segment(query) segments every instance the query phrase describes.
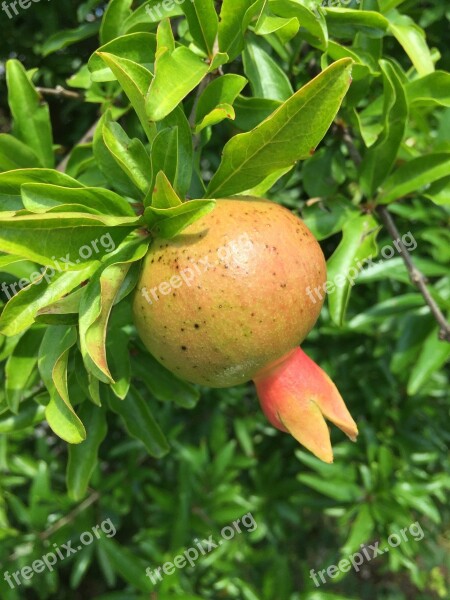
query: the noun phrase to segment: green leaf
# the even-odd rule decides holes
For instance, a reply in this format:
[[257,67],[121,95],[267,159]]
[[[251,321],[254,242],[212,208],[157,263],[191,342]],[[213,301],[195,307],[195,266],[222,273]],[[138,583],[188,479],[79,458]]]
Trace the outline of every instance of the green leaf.
[[[102,536],[98,542],[101,548],[105,553],[114,571],[120,574],[122,578],[136,589],[149,594],[154,591],[154,586],[146,575],[145,572],[147,566],[146,562],[137,557],[136,554],[127,549],[123,545],[116,542],[111,538]],[[125,596],[122,591],[120,596],[125,600]]]
[[395,9],[390,11],[386,14],[389,24],[389,29],[392,34],[402,46],[408,56],[419,74],[420,75],[428,75],[434,71],[434,64],[432,59],[430,50],[427,45],[424,31],[407,15],[402,15]]
[[249,131],[255,128],[272,114],[276,109],[282,105],[281,101],[277,101],[261,98],[248,98],[243,96],[239,96],[234,103],[234,108],[236,113],[236,117],[234,125],[238,128],[244,131]]
[[363,263],[367,258],[376,256],[377,250],[375,239],[379,229],[377,222],[371,215],[362,215],[347,221],[342,228],[343,237],[339,245],[327,263],[327,279],[336,289],[330,288],[328,298],[331,319],[338,325],[343,324],[352,288]]
[[81,407],[79,413],[80,419],[85,423],[86,431],[86,440],[79,444],[69,446],[68,453],[68,460],[66,478],[68,493],[71,498],[76,501],[82,500],[85,496],[91,478],[98,461],[98,450],[107,433],[107,427],[105,411],[86,401]]
[[243,76],[232,74],[227,74],[217,78],[210,82],[201,95],[198,102],[196,110],[196,116],[195,120],[197,124],[201,124],[203,120],[216,109],[222,105],[233,105],[236,98],[242,90],[247,85],[247,81]]
[[173,2],[169,8],[160,1],[162,0],[151,0],[146,2],[135,10],[125,21],[123,25],[123,32],[130,33],[134,31],[150,30],[154,30],[154,24],[159,22],[163,19],[183,15],[182,9],[179,3]]
[[98,21],[83,23],[79,27],[72,29],[61,30],[47,38],[41,46],[41,53],[44,57],[48,55],[85,39],[95,36],[99,29],[100,24]]
[[37,404],[35,400],[29,400],[23,402],[18,415],[10,415],[0,419],[0,434],[5,434],[15,432],[35,425],[43,421],[45,417],[45,407]]
[[99,379],[106,382],[113,382],[107,363],[105,343],[108,322],[112,308],[116,301],[129,269],[132,263],[141,260],[147,251],[149,240],[141,238],[130,241],[107,259],[102,266],[93,276],[86,287],[80,303],[79,333],[81,350],[86,368]]
[[341,197],[337,197],[327,202],[316,202],[311,206],[307,207],[302,210],[302,218],[307,226],[312,232],[317,240],[323,240],[341,231],[346,222],[359,215],[359,210],[349,201]]
[[272,173],[292,165],[297,161],[308,157],[322,139],[336,115],[350,83],[351,59],[344,59],[335,63],[286,101],[269,117],[252,131],[237,135],[228,142],[224,149],[222,161],[207,190],[207,197],[222,197],[235,194],[255,186]]
[[423,194],[426,197],[438,205],[450,205],[450,177],[446,177],[437,181],[430,186]]
[[300,33],[309,44],[322,50],[326,50],[328,42],[328,35],[327,26],[323,12],[314,7],[310,8],[311,3],[305,3],[300,0],[269,0],[269,7],[277,15],[287,18],[297,18],[300,24]]
[[357,516],[352,525],[350,533],[342,549],[342,554],[347,555],[357,551],[362,543],[366,543],[369,542],[374,531],[375,525],[369,506],[364,503],[358,510]]
[[82,188],[85,186],[68,175],[50,169],[28,168],[26,169],[21,169],[0,173],[0,196],[1,210],[18,210],[23,208],[21,196],[21,188],[22,184],[36,182],[56,185],[73,188]]
[[[0,330],[3,335],[13,336],[29,328],[34,322],[39,311],[43,308],[57,301],[70,292],[92,275],[96,268],[95,264],[85,269],[77,271],[50,273],[54,269],[33,273],[31,277],[32,283],[19,291],[13,296],[4,309],[0,318]],[[25,284],[30,282],[20,281]]]
[[203,119],[194,129],[195,133],[200,133],[204,128],[210,127],[219,123],[226,119],[235,120],[235,112],[233,108],[230,104],[220,104]]
[[[175,190],[180,197],[184,198],[188,192],[190,187],[193,173],[193,148],[192,133],[190,125],[182,107],[179,106],[163,120],[158,123],[158,127],[160,132],[168,128],[173,131],[176,127],[176,149],[177,159],[172,158],[164,160],[164,148],[160,147],[158,153],[152,145],[152,158],[153,170],[155,174],[162,169],[171,182]],[[165,162],[166,164],[174,160],[176,167],[175,177],[172,180],[169,174],[171,168],[169,165],[169,171],[161,166]]]
[[6,62],[6,78],[8,89],[8,101],[14,122],[13,131],[15,135],[35,153],[43,167],[54,167],[54,160],[51,123],[47,104],[42,103],[39,95],[30,81],[24,68],[19,61],[13,59]]
[[173,52],[176,46],[175,41],[174,34],[170,20],[171,19],[166,18],[161,21],[158,27],[157,32],[157,55],[161,52],[163,48],[167,49],[169,52]]
[[151,158],[153,169],[153,176],[152,187],[144,203],[146,206],[149,203],[156,183],[156,176],[158,172],[163,172],[172,185],[176,185],[179,163],[179,157],[178,152],[179,148],[178,137],[178,127],[166,128],[158,133],[152,145],[151,152]]
[[107,349],[108,363],[111,367],[111,371],[114,381],[111,385],[111,389],[119,399],[124,400],[128,394],[130,388],[131,378],[131,365],[128,347],[129,335],[121,331],[114,330],[108,335]]
[[152,121],[160,121],[175,109],[178,105],[203,79],[209,70],[209,65],[185,46],[180,46],[172,52],[166,48],[158,49],[155,65],[155,76],[150,85],[146,99],[146,115]]
[[144,67],[149,71],[152,71],[156,50],[156,35],[153,33],[140,32],[126,35],[116,38],[102,46],[91,56],[88,62],[88,67],[91,74],[92,81],[97,82],[117,81],[116,76],[110,68],[105,66],[104,62],[98,53],[102,52],[120,57],[139,64]]
[[322,494],[339,502],[357,502],[361,494],[359,486],[354,483],[345,481],[333,480],[325,480],[321,477],[307,473],[303,473],[297,476],[297,478],[301,483],[310,487],[321,494]]
[[262,14],[255,27],[255,34],[262,36],[270,36],[270,34],[275,34],[276,36],[283,45],[287,44],[290,40],[296,36],[299,30],[300,26],[299,20],[296,17],[288,18],[272,16],[268,10],[267,12]]
[[214,0],[197,0],[193,1],[185,1],[181,3],[181,7],[187,18],[190,32],[197,46],[204,51],[209,58],[212,58],[215,53],[214,46],[218,30],[218,17],[215,7]]
[[64,326],[49,326],[46,330],[39,351],[38,365],[41,376],[50,394],[50,401],[46,408],[46,418],[53,432],[68,443],[79,443],[86,439],[86,434],[83,424],[73,409],[69,398],[67,386],[67,363],[70,350],[76,343],[77,335],[75,328]]
[[219,48],[221,52],[228,54],[230,61],[235,59],[242,51],[244,47],[244,18],[248,10],[252,4],[254,0],[223,0],[221,8],[218,35]]
[[[55,266],[55,262],[61,261],[60,269],[78,270],[95,263],[114,248],[134,229],[139,225],[141,219],[132,217],[117,217],[102,215],[92,215],[88,213],[50,213],[10,216],[0,214],[0,251],[18,255],[43,265],[51,265]],[[102,243],[101,239],[108,241],[108,247]]]
[[108,394],[108,403],[112,410],[120,416],[126,429],[131,436],[141,441],[144,445],[150,455],[159,458],[165,455],[169,450],[169,446],[165,437],[153,416],[148,404],[140,394],[132,387],[127,397],[124,401],[118,399],[111,393]]
[[105,44],[117,38],[121,34],[124,22],[132,13],[131,6],[133,4],[132,0],[111,0],[106,7],[101,24],[99,37],[101,44]]
[[378,12],[367,10],[358,10],[343,8],[337,8],[327,7],[325,13],[329,34],[333,37],[353,40],[356,34],[362,34],[370,38],[382,38],[385,34],[389,27],[389,20]]
[[97,51],[97,53],[112,71],[126,94],[135,110],[147,136],[151,142],[155,134],[155,130],[154,126],[150,121],[146,113],[145,106],[145,99],[152,80],[152,74],[148,69],[133,61],[115,56],[110,53]]
[[179,379],[155,360],[147,351],[143,350],[133,357],[132,370],[133,368],[133,375],[142,381],[150,392],[159,400],[163,402],[174,402],[184,408],[193,408],[197,403],[200,397],[200,393],[194,385]]
[[80,302],[82,296],[84,292],[83,288],[76,289],[76,291],[65,296],[61,299],[51,303],[39,310],[35,318],[38,323],[42,322],[50,324],[77,324]]
[[287,76],[278,64],[254,40],[248,39],[243,55],[244,67],[245,73],[249,80],[252,89],[253,95],[257,97],[283,101],[288,99],[294,92]]
[[156,236],[165,239],[170,239],[182,232],[185,228],[213,210],[215,206],[215,200],[191,200],[180,205],[169,208],[162,209],[150,206],[144,211],[144,219],[148,226]]
[[152,202],[152,206],[155,208],[164,209],[178,206],[183,203],[176,193],[165,174],[160,170],[156,176],[155,187],[153,191]]
[[450,345],[444,341],[439,340],[438,333],[438,328],[434,328],[429,335],[424,343],[420,354],[416,363],[412,368],[408,383],[407,389],[408,395],[412,396],[418,393],[436,371],[438,371],[447,361],[450,357]]
[[7,171],[16,169],[32,167],[30,168],[40,167],[40,161],[35,152],[24,143],[12,136],[7,134],[0,134],[0,171]]
[[73,205],[73,211],[81,211],[84,209],[92,214],[133,217],[135,214],[129,203],[117,194],[109,190],[96,187],[86,187],[81,189],[56,186],[51,184],[35,183],[28,183],[21,186],[23,205],[28,211],[36,213],[43,213],[53,208],[68,205]]
[[436,104],[441,106],[450,107],[450,73],[443,71],[438,71],[416,79],[407,84],[405,88],[408,101],[411,104],[419,104],[432,105]]
[[12,412],[17,414],[19,410],[19,405],[29,391],[29,387],[30,381],[35,374],[35,368],[37,361],[37,354],[42,337],[42,329],[32,329],[24,334],[20,339],[6,362],[5,371],[5,391],[7,403],[9,408]]
[[361,186],[367,196],[371,197],[387,177],[391,171],[397,156],[405,132],[408,115],[408,109],[404,87],[392,65],[384,60],[380,60],[380,66],[383,72],[384,90],[384,129],[377,142],[365,154],[361,167]]
[[148,191],[152,180],[152,166],[150,158],[143,144],[139,139],[135,138],[131,140],[119,124],[106,119],[103,124],[103,139],[106,146],[115,160],[117,164],[135,186],[139,190],[145,195]]
[[432,182],[439,180],[450,175],[450,153],[438,153],[434,154],[424,155],[407,162],[400,166],[384,183],[377,199],[379,203],[386,204],[412,193],[417,193],[426,192]]

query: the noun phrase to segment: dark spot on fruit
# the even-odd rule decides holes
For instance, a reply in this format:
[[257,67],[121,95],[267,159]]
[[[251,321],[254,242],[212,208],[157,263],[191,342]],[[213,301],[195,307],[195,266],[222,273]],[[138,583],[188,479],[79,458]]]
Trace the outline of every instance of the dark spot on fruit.
[[199,329],[200,327],[200,325],[196,323],[195,326],[194,324],[195,329]]
[[183,332],[186,330],[183,328],[181,328],[181,331]]
[[162,260],[162,256],[161,255],[158,259],[158,263],[159,262]]
[[160,356],[160,360],[164,361],[165,360],[164,357]]
[[183,351],[187,351],[187,347],[185,346],[181,346],[181,348]]
[[252,314],[251,312],[251,316],[254,317],[255,315],[254,311]]
[[281,289],[282,288],[286,288],[287,286],[287,285],[285,282],[284,284],[280,284]]
[[219,308],[222,308],[222,305],[220,303]]

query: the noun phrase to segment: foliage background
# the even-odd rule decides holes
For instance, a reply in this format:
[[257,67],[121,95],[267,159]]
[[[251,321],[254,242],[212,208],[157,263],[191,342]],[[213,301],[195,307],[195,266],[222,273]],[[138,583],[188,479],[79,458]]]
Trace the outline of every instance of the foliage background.
[[[443,366],[448,355],[429,310],[410,281],[400,257],[394,257],[378,269],[362,274],[352,292],[345,321],[331,298],[304,347],[334,378],[361,430],[357,445],[350,444],[334,429],[335,464],[327,467],[298,447],[293,439],[271,429],[261,414],[251,385],[229,390],[196,389],[142,375],[147,359],[130,328],[127,306],[118,305],[113,315],[114,327],[127,332],[135,382],[169,441],[171,452],[159,457],[149,455],[153,442],[128,435],[120,416],[107,400],[101,409],[108,427],[89,486],[79,497],[67,477],[68,447],[31,407],[40,375],[36,368],[24,384],[19,416],[12,415],[0,391],[0,571],[18,569],[108,517],[116,524],[117,536],[88,546],[73,558],[12,591],[0,580],[1,598],[110,599],[232,598],[250,600],[432,599],[449,597],[450,535],[448,492],[450,487],[448,377]],[[415,24],[424,29],[430,54],[416,41],[409,56],[394,37],[363,21],[355,25],[343,8],[332,8],[323,19],[332,41],[357,54],[353,86],[337,118],[315,155],[278,181],[266,195],[299,212],[320,239],[328,259],[341,244],[346,258],[354,258],[343,240],[342,227],[357,234],[357,218],[371,218],[376,194],[368,194],[362,175],[349,153],[347,133],[363,157],[370,153],[364,142],[379,133],[387,116],[382,107],[384,89],[377,59],[391,60],[404,89],[418,76],[414,67],[432,60],[440,71],[449,71],[448,10],[442,1],[365,0],[355,10],[375,10],[393,20],[393,9],[413,19],[405,25],[410,35]],[[97,34],[107,3],[58,1],[33,5],[11,21],[2,13],[1,57],[19,59],[27,69],[36,69],[34,84],[50,88],[81,82],[71,79],[99,46]],[[388,205],[402,234],[410,231],[418,243],[412,257],[428,278],[433,295],[445,313],[449,308],[448,176],[434,183],[424,178]],[[267,68],[264,79],[239,57],[224,70],[246,75],[253,83],[244,95],[266,94],[265,103],[283,94],[283,85],[296,90],[321,71],[326,51],[313,43],[307,26],[281,47],[274,37],[249,33],[246,38],[270,55],[280,68]],[[432,91],[423,102],[414,103],[409,95],[409,115],[396,115],[407,125],[395,155],[395,169],[418,156],[449,152],[450,84],[447,76],[429,85]],[[47,96],[57,154],[60,160],[92,125],[113,96],[116,108],[128,106],[116,83],[93,86],[86,84],[87,101]],[[221,528],[250,510],[259,526],[254,533],[242,535],[200,561],[195,568],[179,570],[156,589],[144,575],[145,566],[156,567],[193,544],[192,539],[217,535]],[[425,533],[423,541],[407,543],[317,589],[308,574],[336,563],[364,543],[382,539],[417,520]],[[211,139],[203,137],[201,168],[204,178],[218,167],[223,146],[232,134],[248,126],[248,116],[237,110],[236,128],[229,120],[214,127]],[[11,118],[5,83],[5,63],[1,63],[0,132],[11,133]],[[130,110],[119,120],[129,135],[145,140],[137,117]],[[103,172],[91,163],[84,179],[108,188]],[[35,353],[25,345],[13,366],[19,373]],[[3,336],[0,342],[2,373],[14,347]],[[377,236],[378,249],[393,243],[383,228]],[[85,451],[80,469],[86,469],[93,451]],[[182,17],[176,18],[181,38],[187,33]],[[7,271],[1,278],[7,283],[21,276]],[[78,29],[69,45],[66,29]],[[155,31],[156,25],[142,23],[143,31]],[[310,9],[319,3],[304,1],[297,3]],[[57,522],[59,528],[47,538],[45,533]],[[307,203],[309,198],[321,198],[321,203]],[[87,499],[87,509],[76,510]]]

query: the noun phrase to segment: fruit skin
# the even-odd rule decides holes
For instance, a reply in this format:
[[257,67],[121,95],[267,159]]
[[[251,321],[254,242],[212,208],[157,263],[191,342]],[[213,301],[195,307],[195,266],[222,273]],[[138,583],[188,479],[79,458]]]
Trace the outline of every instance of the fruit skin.
[[312,303],[306,292],[307,287],[322,287],[326,280],[326,264],[320,246],[303,222],[284,207],[262,199],[218,199],[214,210],[187,228],[173,240],[155,240],[146,257],[134,299],[133,310],[137,329],[147,348],[160,363],[178,376],[188,381],[212,387],[229,387],[251,380],[266,366],[279,360],[298,346],[313,327],[319,315],[322,302]]

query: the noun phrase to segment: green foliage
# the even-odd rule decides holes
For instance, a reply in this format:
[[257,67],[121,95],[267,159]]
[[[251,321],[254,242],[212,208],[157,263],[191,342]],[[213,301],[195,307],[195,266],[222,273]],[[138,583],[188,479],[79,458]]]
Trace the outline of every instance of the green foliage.
[[[31,5],[8,23],[8,44],[0,117],[0,363],[0,562],[11,574],[110,518],[118,537],[103,534],[71,557],[12,588],[0,577],[1,598],[84,598],[138,600],[154,593],[160,599],[232,598],[250,600],[431,599],[448,597],[449,491],[448,377],[444,368],[450,352],[422,295],[414,287],[395,241],[386,234],[378,209],[385,207],[393,217],[417,268],[424,274],[431,297],[445,315],[450,314],[449,235],[450,177],[450,64],[445,45],[448,10],[439,0],[370,0],[322,3],[318,0],[198,0],[182,2],[89,0],[77,6],[63,0]],[[362,432],[355,446],[334,431],[335,465],[323,464],[264,422],[252,389],[206,390],[177,379],[146,352],[132,324],[131,302],[142,260],[155,236],[170,239],[214,207],[216,198],[244,194],[264,195],[299,213],[319,240],[328,260],[328,290],[310,290],[316,300],[329,293],[320,321],[304,345],[337,383]],[[249,512],[258,525],[155,585],[145,574],[177,556]],[[326,569],[377,540],[384,549],[390,535],[417,522],[424,531],[385,553],[316,587],[309,571]]]

